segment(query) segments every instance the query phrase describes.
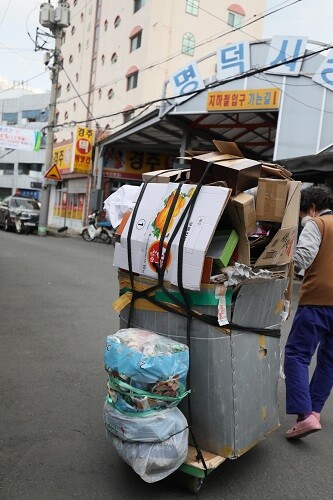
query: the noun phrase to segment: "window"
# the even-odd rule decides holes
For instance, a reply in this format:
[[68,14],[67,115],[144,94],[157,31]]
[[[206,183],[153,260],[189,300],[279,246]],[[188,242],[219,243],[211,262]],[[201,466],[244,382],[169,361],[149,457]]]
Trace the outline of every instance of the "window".
[[68,118],[68,114],[67,110],[64,114],[64,118],[67,122]]
[[108,20],[105,20],[104,23],[104,31],[107,31],[108,27]]
[[78,46],[78,52],[81,52],[81,43],[79,43]]
[[105,63],[105,58],[104,53],[101,57],[101,64],[104,65]]
[[185,54],[193,56],[194,52],[195,44],[195,38],[193,34],[189,32],[188,32],[183,35],[182,43],[182,47],[181,51],[184,55]]
[[30,168],[30,164],[19,163],[18,166],[18,174],[21,175],[29,175]]
[[138,83],[138,71],[135,72],[130,74],[126,77],[127,79],[127,91],[131,90],[137,87]]
[[121,20],[120,16],[117,16],[114,21],[114,27],[117,28],[120,24]]
[[101,15],[101,0],[97,0],[96,16],[96,20],[99,20]]
[[74,35],[75,31],[75,26],[72,26],[71,31],[71,35]]
[[18,113],[16,112],[9,112],[5,113],[2,113],[2,120],[6,122],[8,126],[9,125],[14,125],[18,123]]
[[199,0],[186,0],[186,13],[192,14],[193,15],[198,16],[199,12]]
[[93,48],[93,52],[96,53],[97,51],[99,36],[99,26],[96,26],[95,30],[94,43]]
[[140,32],[130,38],[130,52],[132,52],[140,48],[141,47],[142,31],[140,31]]
[[141,9],[144,5],[144,0],[134,0],[134,13]]
[[69,63],[71,64],[73,61],[73,57],[71,54],[69,57]]
[[64,44],[66,40],[66,31],[63,31],[63,33],[61,39],[61,44]]
[[1,163],[0,166],[0,171],[1,169],[3,171],[3,175],[13,175],[14,173],[14,164],[8,163]]
[[116,52],[114,52],[111,57],[111,64],[115,64],[117,61],[118,57]]
[[77,4],[77,1],[79,0],[74,0],[74,6],[78,5]]
[[134,116],[134,111],[133,109],[129,109],[129,110],[123,112],[123,123],[128,123]]
[[76,109],[76,104],[74,101],[73,106],[73,110],[75,113]]
[[84,13],[81,13],[81,24],[84,20]]
[[245,19],[245,15],[246,15],[244,10],[240,5],[236,4],[231,4],[228,8],[228,24],[233,27],[237,28],[241,27]]
[[71,83],[68,83],[66,88],[67,92],[69,92],[71,87],[70,84]]
[[114,95],[114,90],[112,89],[111,88],[108,92],[108,99],[112,99]]
[[44,112],[40,109],[35,109],[37,110],[23,110],[22,113],[22,118],[27,120],[28,123],[32,123],[34,122],[41,121],[41,117],[43,113]]
[[79,76],[77,72],[75,78],[76,78],[76,82],[80,81],[79,80]]
[[98,96],[100,100],[102,96],[102,91],[100,88],[98,91]]

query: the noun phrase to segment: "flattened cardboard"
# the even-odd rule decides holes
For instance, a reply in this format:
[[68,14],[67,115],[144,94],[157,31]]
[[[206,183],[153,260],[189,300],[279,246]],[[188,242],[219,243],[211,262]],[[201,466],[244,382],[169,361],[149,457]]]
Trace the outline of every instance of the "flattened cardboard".
[[[194,205],[185,240],[182,258],[183,284],[185,288],[192,290],[199,290],[206,252],[215,231],[216,226],[222,214],[230,195],[230,189],[218,186],[202,186]],[[155,278],[157,274],[153,264],[154,259],[158,259],[158,252],[160,232],[156,225],[167,205],[168,201],[179,185],[174,183],[152,183],[146,185],[145,191],[138,208],[131,237],[131,248],[132,270],[138,274]],[[177,285],[178,254],[180,243],[180,238],[184,222],[172,242],[171,249],[165,274],[165,280]],[[114,254],[114,265],[124,269],[129,269],[127,246],[127,239],[129,226],[133,216],[132,212],[121,235],[120,242],[116,242]],[[178,221],[196,187],[185,183],[181,188],[181,195],[185,201],[183,205],[172,222],[164,241],[165,247],[173,233]]]
[[256,200],[256,208],[257,220],[276,222],[282,222],[285,212],[287,199],[289,191],[289,181],[285,179],[260,178],[258,181],[258,188]]
[[219,181],[225,181],[230,189],[232,189],[232,194],[235,195],[246,190],[257,186],[258,181],[261,171],[261,164],[255,160],[244,158],[241,152],[235,143],[220,141],[213,141],[218,150],[216,151],[193,157],[191,163],[190,181],[196,183],[200,181],[204,173],[208,163],[213,163],[204,180],[204,184],[210,184]]
[[190,169],[172,169],[168,170],[160,170],[156,171],[146,172],[142,174],[142,178],[145,183],[149,181],[157,183],[179,182],[188,180],[190,175]]
[[284,216],[279,230],[257,260],[254,267],[263,267],[289,264],[292,260],[293,256],[293,252],[298,226],[300,198],[300,191],[301,181],[289,181],[289,192]]

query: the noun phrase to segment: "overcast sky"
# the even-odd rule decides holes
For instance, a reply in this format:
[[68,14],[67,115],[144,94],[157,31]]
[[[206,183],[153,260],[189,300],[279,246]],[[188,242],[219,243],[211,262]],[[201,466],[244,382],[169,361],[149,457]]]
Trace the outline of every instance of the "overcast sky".
[[[39,25],[39,7],[42,2],[37,0],[0,0],[0,76],[11,82],[16,81],[28,81],[28,85],[44,89],[50,89],[49,71],[45,70],[43,59],[43,51],[35,52],[34,40],[35,40],[37,26],[42,29]],[[269,38],[273,35],[303,35],[315,40],[328,43],[333,42],[332,28],[333,20],[333,0],[286,0],[268,0],[266,10],[269,12],[282,7],[289,6],[265,18],[264,38]],[[221,29],[225,31],[225,24],[221,22]],[[152,0],[161,3],[169,0]],[[240,0],[240,4],[246,5],[245,0]],[[4,92],[0,90],[0,98],[4,96]],[[201,0],[203,8],[206,0]],[[58,3],[52,0],[53,5]],[[39,39],[40,44],[43,39]]]

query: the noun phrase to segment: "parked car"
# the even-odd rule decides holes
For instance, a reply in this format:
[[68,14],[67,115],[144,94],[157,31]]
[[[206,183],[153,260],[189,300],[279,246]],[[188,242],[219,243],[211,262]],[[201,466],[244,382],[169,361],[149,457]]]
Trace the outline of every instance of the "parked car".
[[27,198],[16,196],[9,196],[0,203],[0,227],[7,231],[12,229],[19,233],[30,232],[35,230],[38,228],[40,209],[38,202],[31,198]]

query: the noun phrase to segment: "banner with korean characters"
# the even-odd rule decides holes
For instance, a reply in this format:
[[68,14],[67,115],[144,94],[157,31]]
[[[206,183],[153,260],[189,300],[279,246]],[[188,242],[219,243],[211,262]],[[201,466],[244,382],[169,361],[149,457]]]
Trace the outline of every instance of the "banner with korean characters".
[[73,164],[73,172],[80,173],[88,174],[91,172],[92,162],[92,151],[94,143],[94,130],[89,128],[83,127],[77,127],[76,130],[75,144]]
[[[251,70],[262,71],[267,74],[283,75],[296,77],[300,75],[304,58],[307,51],[308,38],[304,36],[275,35],[269,42],[263,42],[269,48],[259,67],[257,62],[251,60],[251,50],[252,44],[248,41],[243,41],[232,43],[219,47],[216,52],[216,82],[227,82],[244,75],[251,74]],[[170,75],[169,80],[172,86],[174,96],[178,96],[176,102],[187,99],[205,87],[197,62],[192,60],[187,66],[182,68]],[[333,49],[323,54],[322,62],[309,78],[332,91],[333,87]],[[317,53],[312,48],[308,48],[309,52]],[[189,95],[192,90],[193,94]]]
[[174,159],[164,154],[139,151],[124,151],[110,147],[107,148],[103,158],[103,177],[123,179],[142,180],[142,173],[155,170],[168,169],[172,168],[172,161]]
[[0,147],[5,148],[22,150],[29,151],[39,151],[41,143],[41,131],[37,131],[26,129],[3,126],[0,126]]
[[267,110],[274,110],[278,109],[280,100],[280,89],[276,88],[268,88],[266,89],[236,90],[226,91],[215,91],[207,93],[207,100],[206,107],[207,111],[216,111]]
[[73,145],[71,141],[63,141],[53,148],[52,165],[56,165],[60,173],[63,174],[72,172],[73,152]]

